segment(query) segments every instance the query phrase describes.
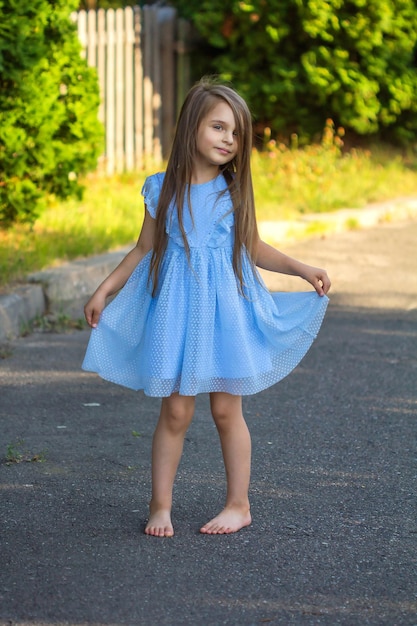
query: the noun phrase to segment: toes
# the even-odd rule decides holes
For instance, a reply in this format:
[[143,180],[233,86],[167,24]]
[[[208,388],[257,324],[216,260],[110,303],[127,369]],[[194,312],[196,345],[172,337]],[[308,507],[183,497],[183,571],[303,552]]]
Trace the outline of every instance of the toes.
[[162,511],[157,511],[151,512],[150,516],[147,522],[144,532],[148,535],[156,537],[172,537],[174,534],[174,532],[170,517],[169,512],[164,510]]
[[249,525],[251,522],[251,518],[249,513],[245,514],[233,511],[225,511],[218,516],[210,521],[200,529],[200,533],[211,535],[219,535],[235,533],[244,527]]
[[220,526],[216,524],[217,525],[209,525],[205,526],[200,529],[200,532],[204,534],[227,534],[233,532],[230,528],[222,526]]
[[174,534],[173,529],[169,527],[147,527],[144,532],[148,535],[158,537],[172,537]]

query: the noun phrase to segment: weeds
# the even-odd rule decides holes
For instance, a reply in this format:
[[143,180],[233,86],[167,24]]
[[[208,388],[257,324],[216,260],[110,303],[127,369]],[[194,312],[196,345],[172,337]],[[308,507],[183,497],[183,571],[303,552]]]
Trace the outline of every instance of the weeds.
[[45,452],[43,451],[39,453],[34,454],[24,449],[25,444],[23,440],[18,440],[14,442],[7,445],[6,451],[6,455],[3,462],[7,465],[17,464],[23,462],[45,462]]
[[10,345],[6,343],[2,344],[0,344],[0,358],[1,360],[9,358],[13,353],[13,352]]
[[357,219],[353,218],[350,218],[346,220],[345,225],[347,230],[356,230],[359,228],[359,224]]
[[61,311],[60,313],[52,313],[41,316],[37,316],[31,323],[31,332],[58,333],[62,333],[71,330],[82,330],[87,327],[87,325],[84,319],[73,319]]
[[[73,319],[63,312],[58,313],[50,313],[43,315],[39,315],[30,321],[20,323],[20,327],[19,336],[24,337],[28,336],[35,332],[42,333],[63,333],[74,330],[82,330],[88,327],[85,320],[81,318],[77,319]],[[1,357],[1,350],[0,352],[0,359]]]

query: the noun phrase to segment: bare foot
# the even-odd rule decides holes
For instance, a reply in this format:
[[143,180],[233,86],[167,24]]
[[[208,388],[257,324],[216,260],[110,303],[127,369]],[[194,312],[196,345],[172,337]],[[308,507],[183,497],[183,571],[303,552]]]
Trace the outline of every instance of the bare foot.
[[169,510],[162,509],[162,510],[151,511],[144,533],[149,535],[157,537],[172,537],[174,534],[173,525],[172,527],[170,512]]
[[231,507],[226,507],[221,513],[206,524],[199,531],[204,534],[228,534],[236,532],[242,528],[251,524],[252,519],[249,510]]

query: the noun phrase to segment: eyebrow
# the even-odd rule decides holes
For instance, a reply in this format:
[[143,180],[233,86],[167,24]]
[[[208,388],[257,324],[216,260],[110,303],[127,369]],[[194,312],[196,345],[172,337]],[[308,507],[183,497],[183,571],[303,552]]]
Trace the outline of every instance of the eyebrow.
[[222,120],[218,119],[214,119],[210,120],[211,123],[215,123],[214,122],[222,124],[226,126],[230,125],[226,122]]

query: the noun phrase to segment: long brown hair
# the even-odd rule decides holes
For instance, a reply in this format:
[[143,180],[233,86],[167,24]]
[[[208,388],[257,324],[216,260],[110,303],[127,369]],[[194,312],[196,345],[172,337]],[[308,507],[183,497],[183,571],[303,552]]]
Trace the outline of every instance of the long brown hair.
[[204,78],[191,88],[183,104],[178,120],[174,139],[157,207],[155,236],[150,267],[150,276],[153,280],[153,294],[157,291],[159,272],[167,244],[167,236],[165,228],[168,209],[173,200],[177,208],[178,220],[187,256],[189,257],[189,246],[184,228],[183,219],[184,197],[188,186],[187,197],[189,206],[191,211],[190,190],[194,163],[197,151],[197,134],[201,122],[220,101],[224,101],[232,109],[238,141],[238,150],[234,159],[220,168],[226,180],[233,204],[235,237],[233,255],[233,268],[243,293],[242,254],[246,248],[250,261],[254,266],[257,231],[250,162],[252,147],[252,123],[250,111],[242,97],[230,87]]

